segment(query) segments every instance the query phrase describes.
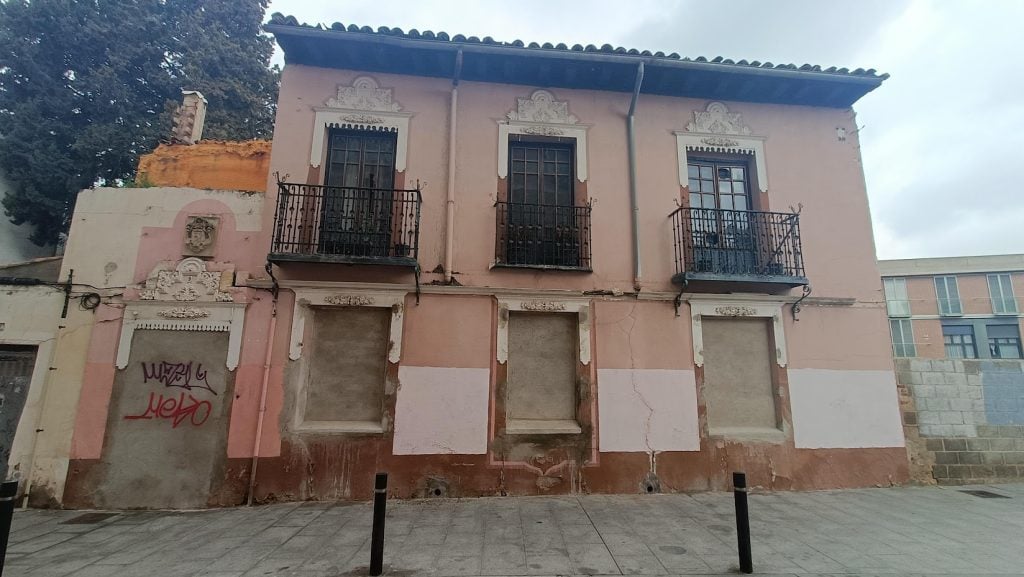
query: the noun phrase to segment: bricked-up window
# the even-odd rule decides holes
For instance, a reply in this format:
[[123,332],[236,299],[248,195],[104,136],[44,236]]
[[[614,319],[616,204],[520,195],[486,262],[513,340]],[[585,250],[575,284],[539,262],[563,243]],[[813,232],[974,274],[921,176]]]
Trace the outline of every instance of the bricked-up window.
[[566,313],[513,312],[509,312],[506,410],[508,432],[549,432],[576,433],[580,431],[576,417],[577,400],[578,330],[579,315]]
[[720,433],[728,435],[730,430],[745,429],[776,429],[778,424],[772,374],[771,320],[764,318],[742,318],[702,317],[704,365],[704,395],[707,406],[708,425],[712,434]]
[[1015,314],[1018,310],[1014,296],[1010,274],[989,274],[987,277],[992,306],[993,314]]
[[890,325],[893,348],[893,353],[895,357],[912,357],[916,356],[916,348],[913,335],[912,324],[909,319],[890,319]]
[[987,325],[986,330],[988,336],[990,353],[993,358],[1006,359],[1022,359],[1021,341],[1019,329],[1017,326],[1009,324],[1001,324],[999,325]]
[[312,347],[303,418],[304,423],[327,422],[358,424],[368,429],[382,426],[384,385],[391,316],[391,309],[380,307],[333,307],[315,309]]
[[945,316],[957,316],[962,315],[962,308],[956,276],[938,276],[934,278],[939,314]]
[[902,278],[884,278],[883,283],[888,314],[891,317],[906,317],[910,316],[910,305],[907,292],[906,279]]
[[973,327],[970,325],[942,325],[946,357],[956,359],[972,359],[977,358],[977,350]]

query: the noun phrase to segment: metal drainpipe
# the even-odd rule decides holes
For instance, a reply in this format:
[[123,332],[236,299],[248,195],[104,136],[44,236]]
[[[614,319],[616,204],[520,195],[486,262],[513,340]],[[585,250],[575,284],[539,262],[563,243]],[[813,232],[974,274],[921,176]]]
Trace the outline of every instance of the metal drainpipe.
[[271,319],[269,324],[264,366],[261,386],[257,420],[257,427],[254,442],[247,499],[247,506],[253,505],[255,484],[266,410],[266,404],[271,366],[274,340],[276,335],[277,311],[279,291],[277,281],[273,274],[272,266],[268,261],[266,269],[273,282]]
[[460,48],[456,54],[455,69],[452,81],[452,85],[450,105],[448,166],[447,181],[446,222],[446,240],[444,262],[445,284],[452,284],[454,251],[455,184],[457,119],[458,87],[461,73],[463,58],[463,52]]
[[642,276],[639,231],[639,209],[636,179],[636,153],[634,115],[638,98],[644,75],[644,63],[640,61],[637,71],[636,81],[627,117],[627,128],[630,198],[632,213],[632,236],[634,271],[634,277],[633,282],[635,290],[639,291]]

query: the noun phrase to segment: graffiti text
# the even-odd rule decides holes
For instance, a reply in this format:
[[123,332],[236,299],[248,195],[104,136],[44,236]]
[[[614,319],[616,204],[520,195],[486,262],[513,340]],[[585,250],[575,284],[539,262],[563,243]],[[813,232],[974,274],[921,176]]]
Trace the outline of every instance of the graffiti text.
[[207,371],[202,368],[202,364],[190,362],[184,363],[174,363],[163,361],[162,362],[142,363],[144,382],[155,380],[162,383],[167,387],[178,387],[188,390],[197,389],[204,389],[215,395],[217,394],[207,381]]
[[199,400],[189,394],[182,392],[178,398],[166,397],[162,394],[151,392],[147,409],[142,414],[125,416],[125,420],[148,419],[166,419],[172,421],[172,428],[176,428],[186,420],[194,426],[202,426],[210,416],[212,411],[212,405],[209,401]]

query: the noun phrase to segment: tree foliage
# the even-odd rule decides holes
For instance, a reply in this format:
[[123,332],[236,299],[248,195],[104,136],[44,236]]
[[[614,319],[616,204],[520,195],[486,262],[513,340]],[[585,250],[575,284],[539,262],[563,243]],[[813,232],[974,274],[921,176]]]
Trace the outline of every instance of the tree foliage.
[[182,89],[200,90],[209,102],[203,138],[244,139],[271,137],[279,72],[269,67],[274,43],[259,29],[269,0],[0,0],[0,170],[13,187],[2,203],[9,218],[18,225],[26,221],[35,225],[34,243],[53,243],[66,227],[75,193],[98,182],[115,183],[132,179],[140,155],[149,151],[170,132],[170,110],[180,101]]

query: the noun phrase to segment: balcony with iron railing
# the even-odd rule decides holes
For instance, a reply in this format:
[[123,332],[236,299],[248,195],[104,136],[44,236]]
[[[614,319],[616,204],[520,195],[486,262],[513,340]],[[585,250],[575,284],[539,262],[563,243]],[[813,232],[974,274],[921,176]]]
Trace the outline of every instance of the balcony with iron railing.
[[532,268],[589,272],[591,268],[591,205],[570,206],[513,203],[500,201],[495,204],[496,210],[496,226],[495,267]]
[[808,285],[803,260],[798,213],[785,213],[682,207],[671,213],[675,266],[673,283],[693,288],[709,285],[743,290],[768,291]]
[[408,190],[325,186],[280,182],[269,259],[273,262],[319,262],[391,265],[417,267],[421,196],[419,189]]

